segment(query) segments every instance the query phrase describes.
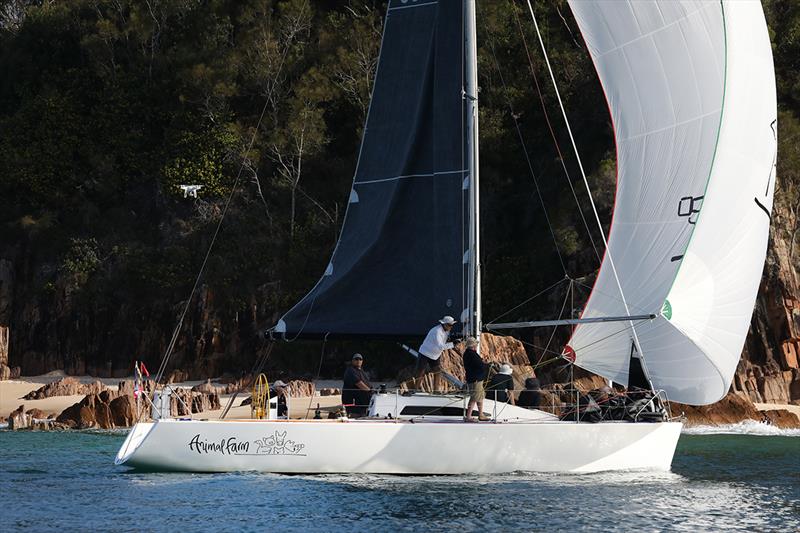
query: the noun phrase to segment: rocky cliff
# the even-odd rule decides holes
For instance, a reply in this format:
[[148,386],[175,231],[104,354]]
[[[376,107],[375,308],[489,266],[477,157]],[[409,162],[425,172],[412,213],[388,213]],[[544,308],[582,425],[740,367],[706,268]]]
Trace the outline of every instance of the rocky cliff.
[[795,235],[798,222],[796,212],[788,205],[785,197],[776,194],[767,259],[761,285],[745,347],[735,375],[732,391],[757,403],[800,403],[800,288],[795,260],[796,252]]

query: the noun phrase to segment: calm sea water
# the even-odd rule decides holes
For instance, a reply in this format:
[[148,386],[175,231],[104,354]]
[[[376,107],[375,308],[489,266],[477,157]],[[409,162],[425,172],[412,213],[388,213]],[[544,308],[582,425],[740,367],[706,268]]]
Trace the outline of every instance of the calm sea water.
[[219,474],[173,474],[131,473],[113,465],[113,458],[124,437],[124,432],[0,432],[0,531],[84,531],[88,530],[147,531],[382,530],[574,530],[701,530],[800,531],[800,431],[781,432],[745,426],[733,429],[740,434],[718,434],[702,430],[682,435],[671,473],[612,473],[584,475],[540,475],[524,474],[446,477],[347,476],[289,476],[247,473]]

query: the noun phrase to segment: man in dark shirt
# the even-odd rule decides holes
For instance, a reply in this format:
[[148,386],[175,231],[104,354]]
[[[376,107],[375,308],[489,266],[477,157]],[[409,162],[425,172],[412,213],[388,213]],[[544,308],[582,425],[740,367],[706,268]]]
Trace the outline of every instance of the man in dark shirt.
[[477,351],[478,341],[474,338],[470,337],[465,342],[466,348],[463,354],[463,361],[465,372],[465,380],[470,395],[465,417],[465,421],[470,422],[474,420],[472,417],[473,408],[477,405],[480,421],[491,420],[487,417],[484,417],[483,410],[483,401],[485,397],[484,384],[487,372],[487,366],[480,356]]
[[287,401],[288,391],[288,385],[281,380],[275,381],[270,389],[270,398],[274,397],[277,398],[277,418],[288,418],[288,405]]
[[493,376],[487,388],[488,397],[493,400],[504,403],[507,402],[514,405],[515,403],[513,394],[509,394],[514,390],[513,376],[512,378],[513,370],[509,364],[502,364],[497,374]]
[[534,376],[525,380],[525,389],[521,391],[517,400],[517,405],[521,407],[534,408],[539,407],[541,397],[539,380]]
[[362,369],[363,361],[363,356],[357,353],[352,356],[351,364],[344,373],[342,395],[342,402],[348,414],[357,415],[365,415],[371,399],[371,387],[366,372]]

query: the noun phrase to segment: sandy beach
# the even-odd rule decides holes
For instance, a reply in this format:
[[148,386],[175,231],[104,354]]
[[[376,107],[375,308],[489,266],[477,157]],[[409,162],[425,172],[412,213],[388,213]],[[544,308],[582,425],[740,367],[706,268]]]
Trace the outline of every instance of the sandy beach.
[[[65,377],[62,371],[55,371],[44,375],[25,377],[20,379],[0,382],[0,421],[4,421],[12,411],[24,404],[26,410],[37,408],[48,414],[58,415],[65,409],[82,400],[85,395],[57,396],[39,400],[22,400],[24,396],[44,385]],[[339,396],[315,396],[313,398],[307,397],[290,398],[290,417],[295,418],[313,417],[317,404],[324,408],[339,405],[341,401]],[[238,406],[249,395],[246,391],[238,395],[228,417],[233,418],[250,418],[250,406]],[[73,376],[82,383],[90,383],[99,381],[111,389],[116,390],[121,379],[117,378],[97,378],[89,376]],[[221,409],[196,414],[194,418],[218,418],[223,410]],[[173,384],[177,388],[191,388],[205,381],[187,381]],[[317,388],[341,386],[340,382],[325,381],[317,384]],[[230,395],[220,395],[220,402],[223,407],[228,403]]]
[[[24,396],[46,384],[62,378],[66,375],[60,371],[54,371],[47,374],[0,382],[0,422],[6,419],[9,414],[23,404],[26,410],[37,408],[48,414],[58,415],[65,409],[83,399],[84,395],[59,396],[38,400],[22,400]],[[314,416],[314,411],[318,405],[322,408],[329,408],[340,404],[340,396],[296,397],[290,399],[290,418],[309,418]],[[238,406],[250,394],[243,392],[238,395],[228,416],[230,418],[250,418],[250,406]],[[780,409],[785,409],[800,417],[800,405],[755,403],[755,407],[761,411]],[[83,383],[101,382],[111,389],[116,390],[121,379],[117,378],[97,378],[89,376],[73,376]],[[200,419],[210,419],[217,418],[222,414],[222,409],[195,414],[194,417]],[[328,387],[340,387],[342,382],[327,380],[316,383],[317,390]],[[205,381],[188,381],[172,384],[177,388],[191,388]],[[220,402],[223,407],[227,405],[230,395],[220,395]],[[322,416],[327,416],[323,411]]]

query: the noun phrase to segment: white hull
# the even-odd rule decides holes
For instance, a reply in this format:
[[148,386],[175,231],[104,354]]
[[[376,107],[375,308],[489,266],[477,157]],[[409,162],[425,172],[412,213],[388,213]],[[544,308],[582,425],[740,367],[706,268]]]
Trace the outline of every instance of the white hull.
[[166,419],[151,423],[138,423],[131,431],[116,458],[116,464],[151,470],[204,472],[253,471],[283,473],[348,473],[437,474],[498,473],[519,471],[584,473],[601,471],[638,469],[669,470],[682,426],[680,422],[641,423],[607,422],[594,424],[567,422],[468,423],[442,421],[418,422],[377,420],[257,420],[201,421]]

